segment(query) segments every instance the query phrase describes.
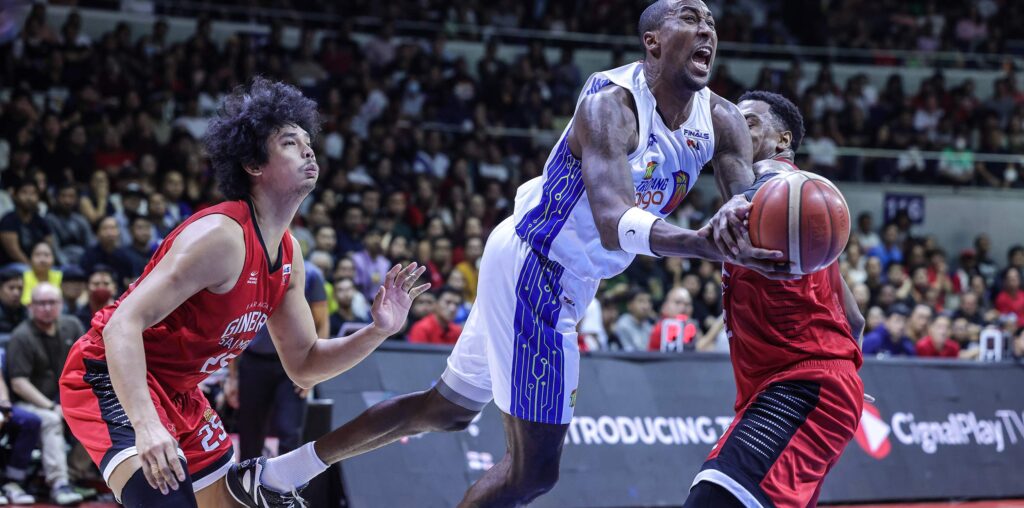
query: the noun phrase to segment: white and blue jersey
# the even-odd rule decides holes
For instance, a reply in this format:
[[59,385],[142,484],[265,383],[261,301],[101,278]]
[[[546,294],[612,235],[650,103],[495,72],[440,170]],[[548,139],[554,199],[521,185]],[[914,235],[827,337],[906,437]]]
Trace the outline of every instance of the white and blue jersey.
[[[635,256],[623,251],[608,251],[602,247],[583,182],[581,162],[570,153],[567,140],[573,125],[571,121],[549,156],[543,175],[522,185],[517,192],[514,216],[505,220],[489,235],[481,261],[478,296],[437,388],[447,399],[471,409],[479,409],[493,398],[501,410],[523,420],[564,425],[571,420],[577,392],[579,357],[576,327],[594,297],[600,280],[622,273]],[[640,142],[627,157],[636,190],[636,205],[662,218],[672,212],[694,184],[702,167],[711,159],[715,147],[710,107],[711,92],[706,88],[696,93],[688,120],[676,130],[666,127],[657,111],[655,98],[648,88],[640,62],[592,75],[585,85],[579,100],[608,86],[620,86],[630,91],[636,104]]]
[[[590,76],[578,101],[612,84],[630,90],[636,105],[639,145],[633,148],[627,159],[636,191],[636,205],[660,217],[668,216],[679,204],[695,183],[700,171],[713,155],[715,142],[710,105],[711,91],[705,88],[696,93],[689,118],[677,129],[667,128],[658,112],[654,96],[647,86],[642,63],[638,62]],[[574,124],[570,121],[549,156],[542,175],[522,185],[518,190],[515,202],[516,233],[541,254],[560,264],[577,277],[588,279],[607,279],[625,271],[635,255],[621,250],[610,251],[603,248],[583,183],[581,163],[569,151],[568,138]]]

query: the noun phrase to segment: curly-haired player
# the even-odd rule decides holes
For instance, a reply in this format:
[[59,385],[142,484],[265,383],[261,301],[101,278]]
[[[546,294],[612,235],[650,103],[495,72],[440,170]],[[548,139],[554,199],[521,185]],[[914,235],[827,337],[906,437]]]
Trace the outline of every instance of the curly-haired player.
[[[316,104],[290,85],[257,78],[247,88],[240,88],[224,100],[217,115],[210,123],[205,143],[219,187],[228,200],[195,214],[168,235],[137,281],[114,303],[94,315],[91,328],[71,349],[60,381],[61,403],[67,423],[102,471],[104,479],[124,505],[131,507],[236,506],[224,478],[232,464],[232,446],[219,418],[198,388],[199,383],[240,354],[264,323],[268,326],[286,372],[297,385],[306,388],[353,367],[403,324],[412,301],[429,286],[412,287],[424,268],[393,266],[372,304],[373,323],[350,337],[319,341],[303,293],[305,276],[299,246],[286,229],[302,201],[315,186],[319,170],[310,144],[320,125]],[[256,496],[281,507],[300,503],[293,493],[260,492]],[[290,452],[296,454],[312,454],[312,446]],[[319,461],[301,461],[309,467],[321,467]]]

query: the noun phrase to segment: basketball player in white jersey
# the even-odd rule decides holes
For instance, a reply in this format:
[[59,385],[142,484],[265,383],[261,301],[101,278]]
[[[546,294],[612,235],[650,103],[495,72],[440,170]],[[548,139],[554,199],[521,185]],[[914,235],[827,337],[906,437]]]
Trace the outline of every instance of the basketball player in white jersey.
[[[460,506],[519,506],[550,490],[557,481],[561,449],[576,401],[579,355],[575,328],[602,279],[622,273],[636,255],[693,257],[738,263],[781,278],[774,263],[783,253],[751,248],[738,226],[731,235],[722,225],[740,223],[748,208],[746,199],[734,200],[712,220],[727,238],[713,238],[708,226],[698,232],[675,227],[660,219],[671,213],[694,184],[704,164],[712,162],[719,187],[736,196],[753,184],[751,139],[744,118],[735,106],[706,88],[718,41],[712,14],[701,0],[658,0],[644,11],[638,27],[646,51],[645,60],[592,75],[584,86],[573,118],[549,156],[543,175],[519,187],[514,212],[489,235],[481,263],[479,293],[462,334],[448,360],[448,366],[434,388],[379,403],[315,443],[316,454],[327,465],[421,432],[462,430],[492,398],[503,414],[508,444],[507,455],[468,490]],[[260,488],[286,492],[312,479],[291,475],[289,464],[261,459],[238,466],[236,486],[251,498],[259,498]]]

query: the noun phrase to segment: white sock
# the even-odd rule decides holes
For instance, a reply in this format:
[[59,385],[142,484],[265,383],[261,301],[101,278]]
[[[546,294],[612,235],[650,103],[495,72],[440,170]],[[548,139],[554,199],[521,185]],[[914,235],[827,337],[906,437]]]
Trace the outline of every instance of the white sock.
[[279,457],[269,459],[262,471],[260,481],[265,485],[278,492],[289,492],[307,483],[321,473],[327,470],[328,466],[316,455],[313,441],[299,448]]

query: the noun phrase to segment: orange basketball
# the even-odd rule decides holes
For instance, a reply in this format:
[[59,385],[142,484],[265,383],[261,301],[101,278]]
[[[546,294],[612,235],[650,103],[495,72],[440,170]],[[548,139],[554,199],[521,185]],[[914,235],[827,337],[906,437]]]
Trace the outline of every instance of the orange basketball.
[[763,184],[753,197],[749,220],[749,233],[751,242],[755,247],[783,251],[785,259],[793,263],[795,273],[808,274],[822,269],[833,263],[845,249],[850,235],[850,213],[843,195],[828,179],[815,174],[803,171],[783,172]]

